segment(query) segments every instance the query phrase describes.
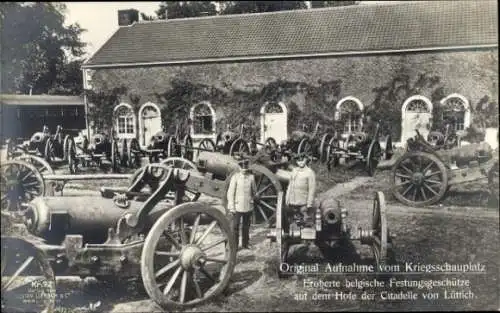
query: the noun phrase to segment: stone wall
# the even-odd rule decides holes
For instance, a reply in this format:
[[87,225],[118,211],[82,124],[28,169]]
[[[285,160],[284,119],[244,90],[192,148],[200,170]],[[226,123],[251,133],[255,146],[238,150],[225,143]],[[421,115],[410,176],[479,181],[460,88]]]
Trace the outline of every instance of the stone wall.
[[[469,100],[473,110],[472,115],[474,120],[474,109],[477,103],[495,103],[498,113],[498,49],[488,50],[441,52],[368,56],[336,57],[292,60],[282,60],[164,66],[132,68],[99,69],[91,76],[94,89],[109,89],[123,86],[127,89],[121,100],[130,103],[130,97],[140,104],[150,101],[161,107],[164,126],[170,131],[179,119],[188,116],[190,106],[200,101],[209,101],[217,111],[218,128],[225,129],[227,124],[253,123],[254,117],[258,117],[261,105],[266,101],[282,101],[289,107],[289,132],[296,129],[303,123],[314,125],[317,120],[332,126],[334,119],[335,105],[342,97],[351,96],[358,98],[375,118],[385,120],[384,130],[396,136],[400,135],[401,107],[407,97],[418,94],[428,97],[436,107],[442,98],[452,93],[461,94]],[[259,128],[259,120],[255,119],[254,127]]]

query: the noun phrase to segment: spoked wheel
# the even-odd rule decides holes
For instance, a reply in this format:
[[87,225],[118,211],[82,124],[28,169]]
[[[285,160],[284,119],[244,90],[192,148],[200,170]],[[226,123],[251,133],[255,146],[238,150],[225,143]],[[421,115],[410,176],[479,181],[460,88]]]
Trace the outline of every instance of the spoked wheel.
[[334,137],[330,134],[328,133],[323,135],[321,140],[318,153],[320,162],[326,162],[327,160],[328,146],[327,148],[329,141]]
[[407,153],[398,160],[393,169],[392,174],[392,191],[395,197],[401,202],[407,205],[417,207],[431,205],[436,203],[444,198],[448,185],[448,172],[443,162],[433,154],[419,151],[415,151]]
[[248,143],[243,139],[241,138],[237,138],[231,145],[229,153],[232,157],[237,155],[241,156],[250,154],[250,147]]
[[495,201],[498,206],[499,198],[499,163],[497,160],[488,174],[488,184],[489,186],[490,198]]
[[76,146],[75,142],[73,138],[69,138],[66,148],[66,152],[69,172],[74,175],[77,171],[76,150]]
[[[170,168],[170,167],[188,170],[193,172],[200,173],[199,172],[195,164],[189,160],[179,157],[170,157],[160,163],[162,164]],[[201,194],[200,192],[197,192],[193,190],[186,189],[183,201],[186,202],[190,202],[197,201]]]
[[312,153],[312,146],[309,139],[305,138],[303,139],[302,139],[298,147],[297,153],[300,154],[311,155]]
[[118,142],[119,154],[119,163],[121,166],[125,166],[128,164],[128,160],[130,157],[128,153],[129,149],[128,148],[128,143],[126,139],[125,138],[121,138]]
[[216,150],[216,146],[212,139],[208,138],[205,138],[199,143],[199,147],[201,151],[214,151]]
[[335,153],[339,144],[335,137],[333,137],[329,140],[327,150],[327,157],[326,155],[327,161],[327,167],[329,171],[331,171],[333,167],[337,167],[339,164],[339,156]]
[[388,134],[386,142],[385,157],[386,160],[390,160],[392,157],[394,153],[393,148],[392,136]]
[[167,157],[176,157],[180,156],[179,150],[178,148],[177,141],[174,136],[170,136],[167,141],[166,151],[167,153]]
[[276,243],[278,250],[278,262],[279,260],[277,271],[279,277],[287,277],[286,273],[281,271],[281,264],[288,263],[288,258],[289,246],[288,242],[285,237],[284,227],[284,223],[289,223],[284,218],[283,214],[283,210],[281,206],[276,212],[276,228],[275,226],[276,234]]
[[380,160],[382,157],[382,150],[380,144],[377,140],[373,140],[370,145],[368,150],[368,154],[366,158],[366,163],[365,163],[367,174],[368,172],[369,176],[374,176],[375,173]]
[[141,149],[138,141],[136,138],[132,138],[127,148],[127,155],[128,157],[127,162],[127,166],[130,168],[136,168],[140,167],[141,161],[140,155]]
[[[178,307],[186,307],[199,304],[219,295],[227,288],[236,263],[236,255],[237,245],[227,218],[219,210],[204,203],[186,203],[176,206],[160,217],[151,229],[145,240],[141,260],[141,270],[144,286],[150,298],[165,309],[172,309]],[[176,239],[172,229],[178,229],[180,240]],[[190,236],[185,235],[184,229],[190,229]]]
[[68,161],[68,156],[67,151],[68,153],[68,147],[70,143],[70,140],[74,140],[73,139],[70,135],[66,135],[64,138],[63,145],[63,159],[64,161]]
[[50,163],[54,161],[56,157],[54,140],[53,139],[49,137],[46,142],[45,146],[44,155],[45,160]]
[[183,140],[183,145],[181,149],[181,155],[182,157],[191,161],[193,160],[194,156],[193,142],[191,137],[190,135],[186,135]]
[[[48,174],[55,174],[49,163],[42,158],[32,155],[26,154],[18,156],[13,160],[20,160],[32,165],[33,165],[41,176]],[[50,182],[46,186],[45,195],[52,196],[54,195],[56,184],[55,182]]]
[[32,200],[36,197],[45,195],[45,184],[42,177],[36,168],[32,164],[19,160],[11,160],[1,164],[1,185],[1,207],[2,211],[18,211],[22,210],[21,204],[26,203]]
[[[272,172],[263,166],[256,164],[252,164],[249,168],[255,177],[256,187],[256,192],[254,196],[254,221],[256,224],[267,223],[269,227],[275,227],[276,219],[276,211],[278,207],[281,207],[282,201],[283,190],[280,183]],[[225,188],[225,195],[229,187],[230,178],[229,176]],[[223,197],[223,206],[227,208],[227,197]]]
[[372,251],[377,268],[381,265],[386,264],[387,261],[389,261],[389,255],[391,251],[391,240],[389,235],[389,231],[387,223],[387,209],[385,199],[383,192],[378,191],[380,192],[376,192],[374,201],[373,205],[372,218],[372,242],[370,246]]
[[112,170],[113,172],[117,172],[120,161],[119,147],[118,146],[117,141],[113,139],[111,142],[111,164]]
[[55,285],[56,283],[53,271],[44,253],[32,244],[22,239],[14,237],[1,237],[1,272],[2,312],[54,312],[56,290]]

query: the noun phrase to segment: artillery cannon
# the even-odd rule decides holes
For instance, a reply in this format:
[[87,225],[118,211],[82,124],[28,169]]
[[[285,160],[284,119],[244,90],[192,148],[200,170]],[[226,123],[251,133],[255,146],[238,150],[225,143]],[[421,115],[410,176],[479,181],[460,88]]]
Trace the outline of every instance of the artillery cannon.
[[120,141],[121,150],[119,147],[118,142],[114,139],[109,139],[104,133],[94,134],[89,142],[85,136],[81,144],[76,144],[75,140],[71,140],[68,147],[68,165],[71,173],[76,173],[78,169],[78,165],[85,167],[96,166],[104,170],[108,170],[117,171],[120,164],[123,164],[123,158],[126,147],[124,140]]
[[[358,132],[347,135],[347,140],[343,141],[337,136],[332,137],[327,146],[327,165],[329,170],[343,163],[348,167],[351,167],[359,164],[363,164],[366,171],[370,176],[374,175],[377,167],[383,155],[382,149],[379,140],[380,123],[377,123],[373,134],[370,138],[366,132]],[[385,155],[387,159],[392,158],[392,140],[390,134],[387,139]]]
[[276,227],[267,235],[271,242],[276,242],[278,248],[280,267],[278,271],[279,276],[285,276],[299,273],[288,270],[294,267],[294,247],[301,245],[313,245],[318,247],[324,256],[330,256],[333,249],[344,248],[352,241],[358,241],[364,245],[369,245],[372,251],[377,270],[383,265],[393,261],[392,238],[389,229],[387,218],[387,211],[384,194],[376,191],[373,204],[371,225],[366,229],[360,228],[356,231],[352,231],[348,221],[348,211],[338,203],[336,208],[325,208],[321,206],[314,208],[313,212],[309,212],[309,216],[314,216],[310,222],[305,221],[301,215],[294,212],[285,212],[282,206],[278,206],[276,217]]
[[68,148],[71,143],[72,137],[68,134],[64,135],[63,128],[58,124],[55,134],[51,135],[47,126],[44,126],[43,132],[35,132],[29,140],[17,145],[11,140],[8,140],[7,145],[7,160],[13,159],[17,156],[24,154],[32,155],[44,158],[48,162],[53,164],[57,163],[66,162],[68,158]]
[[488,179],[488,184],[490,188],[490,195],[498,201],[498,151],[493,151],[489,145],[485,142],[444,150],[428,143],[417,130],[417,136],[408,140],[407,152],[397,160],[392,170],[392,192],[399,201],[410,206],[420,207],[434,204],[442,200],[451,186],[458,184],[484,179]]
[[[184,189],[203,185],[207,178],[190,171],[170,168],[160,164],[148,164],[141,173],[141,178],[131,185],[125,193],[113,199],[97,197],[72,197],[71,202],[63,197],[39,197],[28,204],[21,215],[25,230],[30,234],[19,236],[2,236],[2,283],[2,306],[2,310],[7,309],[21,311],[41,311],[52,312],[54,308],[56,275],[88,277],[93,276],[102,280],[135,278],[140,277],[147,293],[156,303],[166,309],[197,305],[219,295],[228,285],[236,263],[236,243],[225,215],[218,209],[203,203],[181,203]],[[143,192],[143,181],[155,181],[159,187],[153,192]],[[33,301],[26,303],[24,295],[36,293]],[[175,193],[174,200],[165,199],[165,195]]]
[[297,130],[292,133],[290,139],[286,143],[286,149],[292,153],[301,154],[305,154],[313,158],[322,162],[326,162],[326,156],[328,143],[333,136],[331,133],[327,132],[320,134],[321,125],[318,121],[315,127],[313,133],[307,133],[305,124],[302,126],[302,130]]
[[254,155],[260,150],[263,149],[269,154],[276,150],[278,146],[274,138],[270,137],[266,139],[264,143],[258,142],[257,137],[254,132],[249,136],[245,134],[246,126],[241,124],[239,133],[228,130],[217,135],[216,141],[214,144],[210,138],[203,139],[200,143],[199,147],[209,147],[221,153],[233,156]]

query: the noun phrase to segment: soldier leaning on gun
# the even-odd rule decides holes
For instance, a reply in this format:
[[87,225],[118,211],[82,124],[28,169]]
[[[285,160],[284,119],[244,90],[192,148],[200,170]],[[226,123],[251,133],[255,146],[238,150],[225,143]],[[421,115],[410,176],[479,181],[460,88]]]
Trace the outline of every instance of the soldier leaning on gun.
[[241,170],[235,174],[231,179],[227,194],[228,202],[228,209],[232,223],[236,244],[239,244],[239,234],[240,222],[242,219],[242,249],[249,249],[249,236],[251,217],[253,213],[254,202],[253,198],[256,191],[256,185],[254,175],[248,170],[249,160],[245,160],[240,162]]
[[316,186],[316,179],[314,171],[307,166],[307,156],[303,155],[299,155],[296,160],[297,166],[292,171],[288,187],[287,188],[285,202],[287,209],[286,211],[285,209],[286,219],[292,218],[293,214],[302,213],[304,217],[304,222],[309,222],[311,218],[308,213],[313,206]]

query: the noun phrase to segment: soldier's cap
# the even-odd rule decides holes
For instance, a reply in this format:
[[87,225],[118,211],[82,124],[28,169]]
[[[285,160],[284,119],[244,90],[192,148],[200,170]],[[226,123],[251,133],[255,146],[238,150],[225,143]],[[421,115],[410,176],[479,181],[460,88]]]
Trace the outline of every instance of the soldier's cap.
[[297,160],[300,160],[308,158],[308,155],[304,153],[298,153],[300,154],[296,154],[294,158]]

